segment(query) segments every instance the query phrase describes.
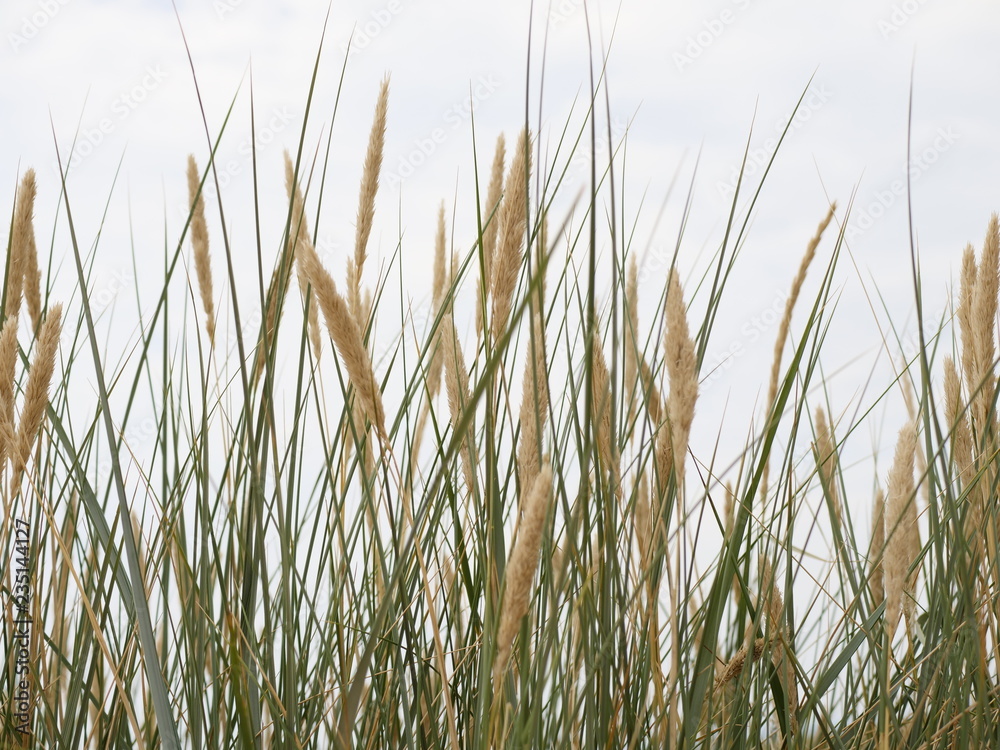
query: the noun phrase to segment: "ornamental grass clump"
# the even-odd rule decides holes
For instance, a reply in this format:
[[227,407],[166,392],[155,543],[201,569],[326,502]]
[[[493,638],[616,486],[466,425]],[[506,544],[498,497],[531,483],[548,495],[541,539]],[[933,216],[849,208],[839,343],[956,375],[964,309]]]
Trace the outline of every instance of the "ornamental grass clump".
[[[400,199],[381,188],[383,162],[397,158],[387,77],[335,112],[360,112],[368,141],[341,142],[311,84],[303,129],[280,149],[252,151],[255,195],[282,196],[250,203],[254,242],[247,241],[235,191],[221,192],[214,163],[229,131],[209,118],[209,148],[166,188],[186,215],[165,221],[165,244],[136,237],[135,290],[104,316],[95,306],[108,239],[86,236],[76,211],[81,174],[19,175],[11,202],[0,327],[0,488],[5,670],[0,675],[0,747],[29,740],[39,747],[486,748],[559,747],[788,748],[993,747],[1000,723],[997,360],[1000,227],[994,214],[981,246],[956,253],[954,315],[917,316],[915,337],[901,330],[911,306],[885,298],[884,351],[872,353],[865,384],[843,387],[839,357],[831,353],[840,296],[857,271],[841,260],[849,215],[817,193],[815,229],[787,216],[806,243],[763,370],[749,357],[731,365],[760,397],[747,424],[734,424],[705,386],[727,341],[719,323],[748,304],[745,269],[761,265],[747,238],[765,192],[741,182],[712,252],[699,254],[683,234],[669,263],[645,255],[644,225],[621,195],[627,150],[620,141],[602,157],[597,138],[611,113],[602,78],[585,113],[553,128],[549,111],[509,112],[506,134],[468,123],[468,139],[434,158],[463,158],[454,197],[407,190]],[[915,308],[945,288],[891,240],[885,247],[914,269]],[[357,207],[326,199],[331,185],[358,187],[337,158],[360,176]],[[333,222],[354,226],[343,255],[319,241]],[[579,158],[593,166],[586,184],[573,183]],[[52,221],[53,237],[35,240],[36,220]],[[35,199],[51,192],[61,202],[51,215]],[[899,364],[901,340],[921,342]],[[428,224],[406,225],[409,207]],[[120,335],[121,319],[141,323]],[[300,294],[287,297],[293,272]]]

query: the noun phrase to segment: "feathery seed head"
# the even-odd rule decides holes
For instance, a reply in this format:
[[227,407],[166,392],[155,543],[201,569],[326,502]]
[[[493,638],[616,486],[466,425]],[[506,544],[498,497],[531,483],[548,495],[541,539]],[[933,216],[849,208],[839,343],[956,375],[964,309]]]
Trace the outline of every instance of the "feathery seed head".
[[206,317],[205,325],[210,342],[214,344],[215,322],[213,291],[204,196],[199,192],[200,184],[200,175],[194,156],[188,155],[187,175],[191,213],[190,229],[195,268],[201,297]]
[[913,422],[908,422],[899,433],[893,464],[889,475],[885,517],[885,553],[884,558],[886,601],[886,625],[891,636],[898,622],[904,599],[912,596],[916,574],[908,572],[917,555],[912,545],[916,528],[916,512],[913,471],[916,446],[916,430]]
[[36,182],[34,169],[30,169],[25,172],[17,192],[12,230],[12,236],[7,281],[7,293],[5,315],[9,317],[20,310],[24,286],[25,267],[28,263],[27,254],[34,252],[35,240],[33,222],[33,215],[36,192]]
[[386,439],[385,416],[381,392],[377,384],[369,355],[364,346],[361,331],[351,314],[345,301],[338,292],[331,276],[322,266],[317,255],[313,253],[306,258],[306,275],[315,293],[331,335],[343,361],[349,377],[366,415],[380,437]]
[[349,263],[348,275],[350,308],[353,315],[359,320],[361,315],[361,277],[367,255],[367,248],[375,211],[375,200],[382,165],[386,124],[389,84],[388,76],[381,83],[364,163],[356,227],[355,255]]
[[528,134],[526,130],[521,133],[507,177],[498,216],[499,220],[497,244],[492,279],[491,335],[495,341],[499,339],[507,325],[517,281],[523,261],[523,252],[527,222],[527,185],[530,174],[530,143]]
[[509,657],[514,638],[520,626],[521,619],[526,615],[531,598],[531,586],[537,566],[543,531],[549,508],[553,477],[551,468],[547,463],[540,470],[531,488],[525,507],[525,514],[507,564],[505,575],[505,587],[500,614],[500,622],[497,634],[497,655],[494,664],[494,679],[503,675]]

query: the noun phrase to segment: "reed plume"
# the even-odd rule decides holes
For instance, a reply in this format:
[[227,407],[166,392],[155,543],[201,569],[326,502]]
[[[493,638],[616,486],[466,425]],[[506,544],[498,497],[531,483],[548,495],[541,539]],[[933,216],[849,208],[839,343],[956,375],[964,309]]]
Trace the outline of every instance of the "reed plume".
[[885,550],[884,561],[886,598],[885,621],[891,639],[902,612],[906,613],[908,621],[912,612],[916,572],[908,572],[919,550],[919,545],[914,549],[917,515],[916,511],[913,474],[916,443],[916,430],[913,422],[909,422],[900,430],[893,462],[888,481],[885,520]]
[[[951,458],[954,474],[958,478],[960,491],[970,486],[974,471],[973,440],[961,393],[961,381],[953,359],[946,357],[944,363],[945,416],[950,430]],[[975,567],[981,563],[982,546],[981,541],[981,525],[984,513],[982,500],[983,494],[977,486],[976,490],[968,494],[968,507],[965,520],[965,535],[972,552]]]
[[713,690],[718,693],[729,683],[739,677],[742,673],[747,661],[753,662],[758,660],[763,655],[767,641],[763,638],[756,638],[749,650],[745,643],[740,647],[730,661],[726,663],[716,678]]
[[0,474],[2,474],[7,459],[15,454],[15,405],[14,382],[18,357],[18,343],[17,339],[18,315],[7,316],[0,334]]
[[36,182],[34,169],[29,169],[24,174],[17,192],[13,221],[10,254],[8,259],[5,316],[9,317],[16,314],[20,309],[23,296],[25,272],[28,263],[27,256],[34,253],[35,240],[33,222],[34,205],[36,194]]
[[382,439],[387,438],[382,395],[377,383],[369,354],[363,343],[362,335],[357,323],[351,315],[346,302],[338,292],[331,276],[323,267],[318,257],[314,253],[305,259],[307,276],[321,308],[329,331],[345,365],[350,381],[369,421]]
[[666,331],[664,343],[665,362],[670,381],[670,390],[667,403],[670,427],[671,450],[676,478],[676,484],[679,488],[683,483],[685,461],[698,392],[697,363],[694,342],[690,336],[682,291],[676,269],[671,269],[666,302]]
[[522,382],[522,398],[519,417],[520,431],[517,459],[519,485],[530,488],[538,471],[542,449],[540,432],[545,427],[549,402],[549,394],[545,348],[543,283],[531,309],[532,329],[529,339],[529,350],[526,358]]
[[24,403],[16,435],[13,441],[11,458],[13,470],[12,486],[17,488],[21,475],[40,432],[49,402],[49,390],[54,368],[61,330],[62,305],[56,305],[47,312],[39,333],[37,348],[29,370],[27,384],[25,388]]
[[884,565],[885,543],[885,495],[881,488],[876,491],[872,509],[872,529],[868,557],[871,570],[869,584],[874,607],[878,606],[885,600],[885,582]]
[[525,514],[518,530],[517,537],[509,557],[505,573],[505,589],[500,610],[500,619],[497,634],[497,649],[493,675],[495,683],[501,678],[506,669],[513,643],[522,619],[527,613],[531,598],[532,584],[535,575],[544,528],[548,513],[553,479],[551,468],[547,463],[540,469],[524,505]]
[[977,285],[976,281],[978,272],[975,256],[975,250],[971,244],[967,244],[963,253],[959,297],[959,304],[957,310],[962,348],[962,371],[970,398],[977,390],[976,376],[978,371],[975,336],[973,321],[973,303]]
[[972,399],[973,419],[978,438],[994,432],[993,397],[997,380],[993,373],[996,348],[994,336],[1000,281],[1000,234],[997,214],[993,213],[990,220],[976,277],[975,289],[972,294],[971,321],[975,354],[975,391],[970,387],[970,393],[977,393]]
[[214,346],[215,320],[212,279],[204,197],[200,190],[199,171],[194,156],[189,154],[187,168],[187,177],[191,210],[190,229],[195,268],[201,297],[206,317],[205,324],[210,343]]
[[[439,209],[435,245],[432,296],[432,316],[442,315],[445,309],[444,303],[448,273],[446,257],[446,234],[445,207],[443,201]],[[440,388],[441,375],[444,362],[444,354],[440,346],[434,343],[427,379],[428,394],[432,398],[437,394]],[[433,339],[437,343],[437,336]]]
[[[788,335],[792,314],[808,271],[824,232],[832,220],[836,209],[836,202],[832,202],[826,215],[817,228],[816,232],[809,242],[792,285],[789,296],[786,301],[775,344],[766,403],[766,409],[773,411],[777,398],[778,384],[784,348]],[[768,487],[770,462],[766,459],[760,484],[760,497],[766,501]],[[779,415],[771,415],[769,419],[777,419]]]
[[381,83],[364,163],[359,199],[359,206],[357,215],[355,249],[353,258],[348,261],[347,277],[349,308],[351,313],[361,326],[364,321],[361,293],[361,277],[367,255],[367,247],[375,213],[375,199],[378,188],[383,157],[389,86],[389,79],[387,76]]
[[525,129],[520,135],[506,180],[503,198],[498,212],[499,224],[492,279],[491,336],[497,342],[507,326],[517,281],[523,261],[523,252],[527,222],[527,185],[530,174],[530,146],[528,133]]
[[308,224],[304,208],[304,198],[300,186],[295,182],[294,165],[287,149],[284,153],[286,190],[292,207],[291,223],[289,228],[290,234],[290,243],[294,246],[293,255],[295,261],[297,278],[303,302],[308,308],[307,314],[310,339],[315,358],[320,359],[322,348],[322,339],[320,331],[318,306],[314,295],[310,296],[308,279],[303,258],[315,255],[315,248],[309,235]]
[[[465,412],[471,404],[471,395],[469,390],[468,373],[461,347],[457,337],[452,313],[450,311],[443,317],[439,332],[440,338],[439,347],[444,351],[444,363],[445,381],[450,412],[453,426],[457,430],[464,418]],[[475,471],[472,453],[471,436],[474,432],[470,422],[461,443],[461,458],[464,476],[470,496],[474,495],[475,485]]]
[[814,447],[819,474],[823,490],[838,523],[842,520],[839,493],[836,482],[837,478],[838,458],[836,447],[823,407],[817,407],[815,416],[816,440]]
[[666,418],[667,409],[663,403],[662,398],[654,380],[652,371],[645,359],[640,355],[638,361],[638,371],[640,380],[642,396],[650,422],[657,431],[661,428],[661,420]]
[[38,262],[36,241],[33,223],[33,210],[36,193],[35,171],[29,168],[22,179],[22,189],[26,205],[24,212],[27,218],[27,224],[24,228],[24,245],[22,249],[22,263],[24,275],[23,282],[23,296],[30,317],[33,333],[37,336],[40,328],[42,315],[41,304],[41,277]]
[[482,221],[485,222],[482,229],[482,262],[480,283],[477,289],[476,322],[477,337],[482,334],[484,312],[492,281],[492,266],[495,253],[499,222],[496,212],[502,196],[505,154],[505,140],[502,132],[497,140],[485,202],[482,208]]
[[591,386],[594,412],[593,417],[595,427],[594,434],[596,440],[600,462],[604,471],[610,472],[612,484],[616,495],[620,496],[621,492],[619,477],[620,468],[612,426],[612,413],[613,409],[610,377],[601,342],[595,335],[592,346]]

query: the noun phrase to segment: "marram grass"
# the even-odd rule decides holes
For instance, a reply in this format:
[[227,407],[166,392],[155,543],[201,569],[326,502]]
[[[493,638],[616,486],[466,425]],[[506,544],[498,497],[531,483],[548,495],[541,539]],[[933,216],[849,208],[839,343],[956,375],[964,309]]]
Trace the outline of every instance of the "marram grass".
[[[845,481],[841,457],[860,431],[825,394],[819,372],[846,217],[825,204],[798,271],[788,268],[789,294],[758,421],[739,456],[697,455],[693,438],[722,429],[698,399],[720,301],[741,292],[731,283],[748,223],[734,210],[710,268],[688,270],[683,252],[639,295],[637,256],[614,211],[616,160],[594,165],[590,188],[564,217],[556,207],[573,148],[597,154],[584,129],[551,154],[523,123],[470,157],[483,168],[475,193],[454,204],[478,229],[447,246],[448,210],[431,200],[438,231],[418,243],[433,257],[432,292],[386,291],[410,248],[374,263],[379,181],[391,111],[387,79],[374,94],[375,116],[363,160],[355,248],[343,273],[319,256],[307,214],[333,211],[302,175],[316,173],[302,144],[284,159],[285,232],[261,242],[259,289],[237,289],[227,234],[209,235],[218,217],[212,152],[197,153],[186,163],[188,221],[171,229],[159,295],[120,365],[104,359],[85,282],[100,252],[82,254],[73,223],[73,190],[25,171],[12,206],[0,326],[0,468],[5,670],[0,685],[4,746],[255,748],[719,747],[868,748],[994,747],[1000,739],[1000,580],[996,331],[1000,240],[994,215],[979,256],[971,246],[962,254],[954,323],[920,332],[924,347],[884,392],[902,391],[909,410],[895,452],[864,497]],[[62,260],[36,257],[34,199],[41,191],[59,195],[76,271],[76,290],[62,307],[50,298]],[[827,533],[827,549],[797,547],[796,532],[817,522]],[[145,446],[131,442],[140,404],[155,415]],[[819,287],[813,300],[801,299],[807,272]],[[96,381],[99,399],[77,397]],[[243,326],[255,302],[261,322]]]

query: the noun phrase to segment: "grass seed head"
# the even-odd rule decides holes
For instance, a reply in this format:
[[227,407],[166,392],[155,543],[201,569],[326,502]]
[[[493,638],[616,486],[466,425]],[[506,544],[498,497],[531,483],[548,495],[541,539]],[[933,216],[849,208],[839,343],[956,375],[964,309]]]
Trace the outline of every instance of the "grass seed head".
[[204,196],[200,191],[200,175],[194,156],[189,154],[187,168],[187,175],[191,213],[190,229],[195,268],[201,297],[206,318],[205,324],[210,343],[214,344],[215,328],[216,324],[215,319],[212,278]]

